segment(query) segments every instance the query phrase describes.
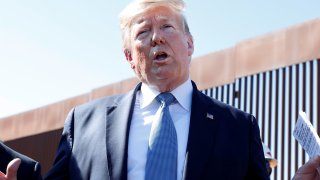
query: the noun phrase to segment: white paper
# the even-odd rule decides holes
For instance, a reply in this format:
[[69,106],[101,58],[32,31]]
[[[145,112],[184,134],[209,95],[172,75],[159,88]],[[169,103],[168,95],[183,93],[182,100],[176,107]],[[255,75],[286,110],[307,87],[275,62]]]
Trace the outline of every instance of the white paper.
[[316,155],[320,155],[320,139],[316,131],[312,125],[304,112],[300,111],[299,114],[298,120],[297,120],[294,131],[293,130],[293,135],[307,153],[311,158],[315,156]]

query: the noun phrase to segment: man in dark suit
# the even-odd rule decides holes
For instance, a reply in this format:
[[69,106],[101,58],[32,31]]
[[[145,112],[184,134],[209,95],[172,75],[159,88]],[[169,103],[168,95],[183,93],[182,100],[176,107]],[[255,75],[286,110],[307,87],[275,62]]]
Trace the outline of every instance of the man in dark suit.
[[[108,97],[75,107],[70,113],[66,121],[54,165],[46,177],[48,179],[144,179],[147,168],[148,155],[151,143],[149,138],[153,132],[153,123],[158,117],[159,104],[156,99],[158,95],[164,92],[169,92],[175,97],[175,102],[169,106],[170,112],[177,136],[177,156],[176,179],[268,179],[259,131],[255,118],[251,115],[217,101],[201,93],[190,79],[189,74],[189,67],[194,48],[193,39],[182,11],[185,4],[179,0],[140,0],[133,2],[125,8],[121,14],[121,26],[123,38],[124,53],[129,64],[141,82],[134,90],[126,94]],[[153,177],[160,179],[161,174]]]
[[[195,86],[192,96],[193,102],[188,141],[185,157],[185,164],[182,176],[187,179],[267,179],[267,175],[258,128],[253,117],[207,97],[197,90]],[[80,106],[72,110],[66,122],[61,142],[53,168],[46,178],[51,179],[58,177],[62,179],[100,179],[104,178],[111,179],[128,179],[128,144],[130,140],[129,132],[135,96],[140,87],[139,85],[136,90],[124,96],[118,96],[110,97]],[[207,116],[212,113],[213,118]]]
[[[1,172],[0,179],[2,179],[1,175],[5,175],[2,173],[7,172],[8,177],[8,178],[16,176],[18,180],[37,180],[41,179],[41,169],[40,164],[32,159],[13,150],[7,146],[5,145],[0,141],[0,170]],[[7,164],[11,161],[12,161],[10,165]],[[9,166],[8,171],[7,171],[7,165]],[[19,170],[16,172],[17,168]]]
[[[60,143],[53,166],[47,175],[45,179],[110,179],[114,180],[123,179],[143,180],[148,172],[152,179],[167,179],[167,170],[160,174],[152,170],[149,161],[162,167],[171,166],[168,171],[174,169],[172,179],[230,179],[234,180],[243,179],[269,179],[266,169],[262,146],[257,123],[253,116],[215,100],[201,93],[190,79],[189,74],[189,67],[194,48],[193,39],[186,20],[182,12],[184,8],[184,2],[180,0],[139,0],[133,2],[126,7],[121,14],[120,21],[123,38],[123,50],[128,63],[141,81],[134,90],[126,94],[108,97],[75,107],[69,114],[66,121]],[[152,145],[160,141],[164,144],[171,140],[174,145],[170,150],[171,154],[160,148],[162,158],[152,161],[155,150]],[[167,132],[158,129],[164,121],[174,126],[173,134],[170,140],[157,140],[158,134]],[[164,94],[173,97],[173,103],[167,106],[162,98]],[[168,159],[173,163],[168,163],[162,166],[158,163],[166,163]]]
[[[167,165],[175,169],[177,175],[171,179],[236,179],[268,179],[259,131],[256,121],[253,116],[208,97],[200,92],[189,77],[189,66],[193,49],[193,40],[186,21],[182,13],[185,4],[180,0],[138,0],[130,4],[123,12],[121,16],[121,27],[123,36],[124,52],[127,60],[133,70],[141,81],[134,90],[126,94],[108,97],[81,105],[72,109],[67,118],[54,164],[45,179],[132,179],[136,180],[145,179],[145,174],[149,173],[150,152],[153,152],[154,135],[160,132],[157,128],[163,121],[174,126],[176,136],[172,136],[177,147],[176,151],[166,151],[177,153],[161,159],[157,159],[160,164],[169,159],[175,158],[176,163]],[[296,179],[303,179],[307,173],[311,178],[318,177],[316,170],[320,162],[318,158],[303,166]],[[167,106],[163,99],[160,105],[159,98],[164,94],[170,93],[174,102]],[[152,170],[151,179],[169,179],[162,177],[167,173],[159,174]],[[166,145],[166,140],[161,142]]]

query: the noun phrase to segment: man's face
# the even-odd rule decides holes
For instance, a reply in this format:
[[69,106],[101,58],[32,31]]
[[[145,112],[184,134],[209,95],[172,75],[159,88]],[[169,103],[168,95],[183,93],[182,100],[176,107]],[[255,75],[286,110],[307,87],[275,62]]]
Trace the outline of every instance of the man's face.
[[155,88],[161,92],[170,91],[188,79],[189,75],[189,67],[191,56],[193,53],[193,43],[191,35],[185,33],[183,20],[182,16],[169,8],[164,6],[157,6],[149,9],[133,20],[129,37],[127,38],[128,44],[125,50],[126,59],[130,63],[131,67],[135,72],[139,79],[150,86]]

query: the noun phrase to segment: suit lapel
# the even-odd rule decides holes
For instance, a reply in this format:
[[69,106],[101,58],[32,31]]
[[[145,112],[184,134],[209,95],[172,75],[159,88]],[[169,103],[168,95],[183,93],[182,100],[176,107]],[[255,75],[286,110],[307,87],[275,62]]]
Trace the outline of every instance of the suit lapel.
[[127,164],[128,144],[128,140],[130,125],[132,117],[132,114],[134,107],[136,92],[140,89],[141,83],[135,88],[135,90],[130,92],[123,97],[119,102],[115,102],[114,106],[107,107],[106,118],[106,138],[108,166],[109,174],[110,178],[115,180],[122,179],[127,179]]
[[[186,153],[186,158],[183,179],[200,179],[202,173],[205,168],[205,163],[215,143],[215,139],[214,139],[218,123],[213,112],[213,103],[209,103],[208,97],[207,97],[197,90],[197,88],[193,82],[192,108],[191,112],[189,133],[188,142]],[[111,179],[127,179],[127,168],[128,146],[128,139],[131,120],[134,107],[136,92],[141,88],[141,82],[135,89],[126,95],[118,102],[117,102],[112,106],[107,107],[106,118],[106,134],[107,154],[109,175]]]
[[192,108],[191,113],[189,133],[185,164],[184,171],[184,179],[201,179],[201,175],[205,167],[206,162],[215,143],[215,137],[216,129],[218,126],[218,122],[213,111],[213,104],[210,99],[197,90],[197,88],[193,82]]

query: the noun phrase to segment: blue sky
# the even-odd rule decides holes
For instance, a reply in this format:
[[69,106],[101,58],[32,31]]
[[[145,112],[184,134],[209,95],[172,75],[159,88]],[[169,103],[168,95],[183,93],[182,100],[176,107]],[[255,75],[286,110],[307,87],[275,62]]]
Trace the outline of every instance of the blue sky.
[[[67,1],[57,0],[53,1],[45,0],[12,0],[8,1],[2,0],[0,4],[0,118],[25,111],[88,92],[93,89],[134,76],[122,53],[121,38],[118,22],[118,14],[130,0],[119,1],[97,0],[88,1],[80,0],[71,0]],[[266,1],[228,1],[206,0],[201,1],[191,0],[186,0],[187,8],[185,13],[195,40],[195,57],[230,47],[241,41],[320,17],[319,9],[320,1],[316,0],[302,1],[291,1],[287,0],[279,1],[272,0]]]

